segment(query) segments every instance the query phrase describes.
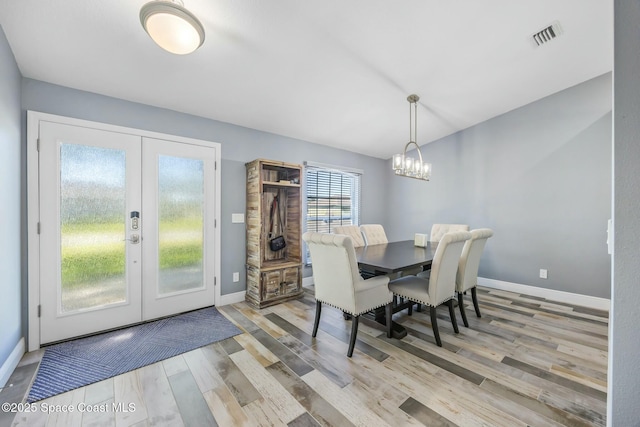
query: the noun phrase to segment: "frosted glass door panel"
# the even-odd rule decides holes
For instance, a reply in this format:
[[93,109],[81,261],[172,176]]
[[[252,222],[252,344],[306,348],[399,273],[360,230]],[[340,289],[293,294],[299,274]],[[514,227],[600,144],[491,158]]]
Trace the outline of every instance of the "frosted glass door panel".
[[204,166],[203,160],[160,155],[158,159],[158,228],[159,240],[158,255],[159,259],[158,286],[158,295],[163,295],[195,289],[204,288],[203,265],[204,241]]
[[130,211],[141,211],[141,138],[131,135],[45,121],[39,123],[40,141],[39,162],[40,258],[40,343],[44,344],[110,329],[141,321],[141,276],[142,272],[141,245],[132,243],[142,230],[133,230],[130,223]]
[[60,145],[60,229],[61,277],[60,284],[61,312],[66,313],[126,302],[127,295],[125,229],[126,189],[125,184],[126,160],[125,151],[106,148],[64,143]]
[[144,225],[143,244],[143,272],[144,282],[153,284],[149,290],[146,286],[143,293],[143,318],[155,318],[214,304],[215,289],[214,285],[215,275],[215,205],[214,201],[216,149],[203,145],[185,144],[144,137],[142,141],[143,161],[143,215],[140,219]]

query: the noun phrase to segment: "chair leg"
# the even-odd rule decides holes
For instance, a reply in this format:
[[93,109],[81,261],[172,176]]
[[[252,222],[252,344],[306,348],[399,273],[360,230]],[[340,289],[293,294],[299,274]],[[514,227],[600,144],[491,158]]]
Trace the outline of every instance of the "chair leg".
[[385,318],[387,330],[387,338],[391,338],[392,336],[392,303],[390,303],[385,306]]
[[462,319],[465,326],[465,327],[469,327],[468,321],[466,315],[465,309],[464,307],[463,294],[462,292],[458,292],[458,304]]
[[353,316],[352,323],[352,328],[349,346],[347,355],[348,357],[352,357],[353,352],[355,345],[357,333],[358,328],[359,316]]
[[320,301],[316,301],[316,309],[314,325],[313,330],[312,337],[316,337],[319,325],[322,304]]
[[436,340],[436,344],[440,347],[442,347],[442,345],[438,329],[437,322],[437,318],[436,307],[432,306],[430,306],[430,312],[431,322],[435,340]]
[[448,308],[449,306],[449,311],[451,320],[455,333],[459,333],[459,330],[457,324],[457,320],[455,314],[454,306],[453,303],[453,299],[449,299],[447,302]]
[[413,304],[415,304],[411,301],[410,300],[410,305],[408,307],[408,315],[411,316],[413,312]]
[[481,316],[479,308],[476,290],[476,287],[472,287],[474,288],[471,288],[472,298],[476,314],[479,319]]

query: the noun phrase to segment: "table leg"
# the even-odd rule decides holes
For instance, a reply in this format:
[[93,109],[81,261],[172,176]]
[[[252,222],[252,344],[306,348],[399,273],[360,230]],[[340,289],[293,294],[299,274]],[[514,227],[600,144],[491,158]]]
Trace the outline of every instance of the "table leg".
[[[374,321],[378,323],[386,326],[385,307],[381,307],[376,309],[369,313],[367,317]],[[401,339],[405,337],[407,333],[406,329],[400,324],[396,322],[392,321],[392,337],[397,339]],[[408,305],[406,302],[403,304],[395,304],[391,312],[395,313],[398,311],[408,307]]]

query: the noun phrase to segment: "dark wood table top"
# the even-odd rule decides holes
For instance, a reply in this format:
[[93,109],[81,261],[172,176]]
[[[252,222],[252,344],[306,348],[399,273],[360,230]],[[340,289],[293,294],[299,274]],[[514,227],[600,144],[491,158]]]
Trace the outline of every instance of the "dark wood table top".
[[393,273],[412,268],[429,265],[433,259],[438,242],[428,242],[427,247],[421,247],[415,246],[413,240],[405,240],[407,241],[390,242],[385,244],[371,245],[355,248],[358,262],[360,268],[370,270],[386,273]]

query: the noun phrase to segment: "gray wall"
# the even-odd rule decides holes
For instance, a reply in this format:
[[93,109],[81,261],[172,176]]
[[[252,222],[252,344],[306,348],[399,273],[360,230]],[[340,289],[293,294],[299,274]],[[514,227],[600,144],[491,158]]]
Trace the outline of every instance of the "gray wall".
[[[349,152],[199,117],[68,88],[30,79],[22,79],[22,110],[31,110],[128,127],[217,142],[222,144],[222,196],[221,240],[222,248],[221,295],[246,290],[245,267],[245,229],[243,224],[232,224],[231,213],[245,213],[245,163],[257,158],[275,159],[295,163],[301,163],[308,160],[364,170],[362,182],[362,222],[387,223],[387,212],[380,203],[386,193],[387,180],[383,171],[387,163],[382,160]],[[240,272],[240,282],[232,283],[232,272]]]
[[[611,217],[611,74],[606,74],[422,147],[422,154],[433,166],[432,180],[427,183],[389,175],[390,237],[394,240],[411,238],[415,232],[429,233],[432,223],[467,223],[473,228],[489,227],[495,230],[494,237],[488,242],[479,271],[481,277],[610,299],[610,276],[611,262],[606,243],[607,220]],[[539,279],[539,271],[543,268],[548,270],[548,279]]]
[[640,239],[640,221],[638,221],[640,209],[640,180],[638,170],[640,155],[640,45],[638,41],[640,17],[640,1],[615,0],[614,5],[614,152],[613,165],[614,169],[613,206],[615,231],[613,261],[613,294],[611,303],[609,345],[608,426],[640,426],[640,406],[637,399],[640,394],[640,371],[638,364],[640,349],[640,336],[638,325],[640,263],[638,257],[638,243]]
[[0,195],[0,287],[2,291],[0,297],[0,367],[4,363],[22,337],[21,316],[21,238],[20,234],[22,213],[21,194],[23,160],[21,146],[20,95],[20,73],[1,26],[0,28]]

